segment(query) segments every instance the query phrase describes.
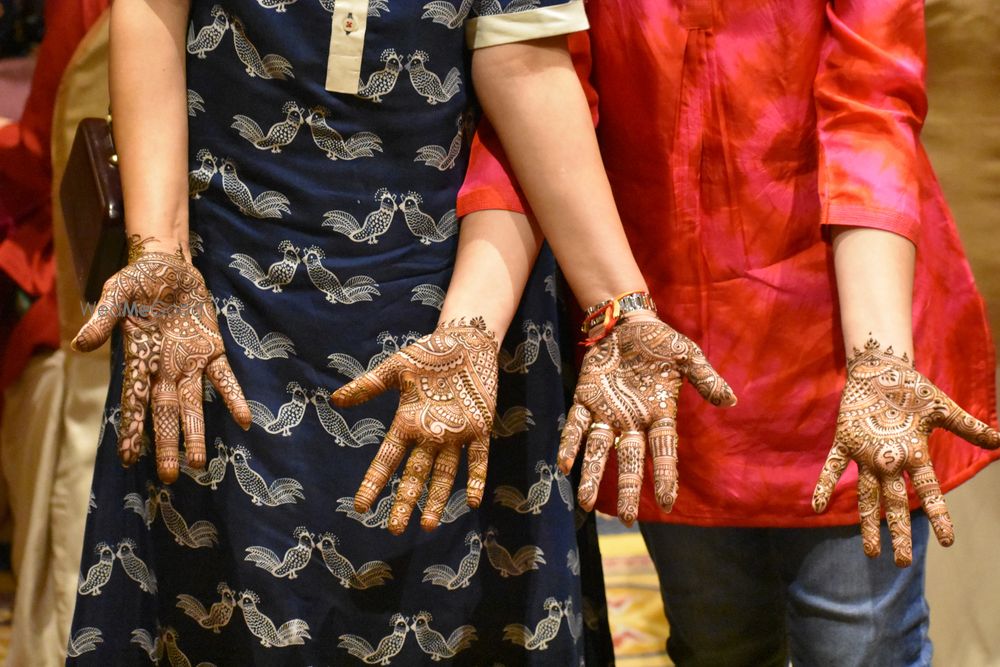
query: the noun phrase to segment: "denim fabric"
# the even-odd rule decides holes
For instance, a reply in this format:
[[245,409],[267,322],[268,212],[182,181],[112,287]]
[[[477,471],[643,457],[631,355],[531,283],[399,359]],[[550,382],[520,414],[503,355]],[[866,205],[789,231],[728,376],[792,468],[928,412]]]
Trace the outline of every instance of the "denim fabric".
[[641,531],[657,569],[670,630],[667,651],[678,667],[757,667],[794,665],[798,667],[930,666],[932,647],[928,637],[929,609],[924,596],[925,566],[929,527],[924,513],[912,514],[913,564],[908,568],[897,568],[893,562],[890,537],[884,521],[882,528],[882,554],[876,560],[864,556],[858,526],[790,529],[766,528],[714,528],[642,522]]

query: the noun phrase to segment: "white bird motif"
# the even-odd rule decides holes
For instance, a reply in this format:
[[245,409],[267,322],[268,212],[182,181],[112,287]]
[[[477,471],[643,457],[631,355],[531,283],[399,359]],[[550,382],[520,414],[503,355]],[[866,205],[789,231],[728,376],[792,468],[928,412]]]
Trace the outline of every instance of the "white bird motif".
[[236,166],[232,160],[227,158],[223,161],[221,169],[223,189],[230,201],[239,209],[242,214],[259,219],[272,218],[282,219],[282,213],[291,213],[290,202],[286,196],[276,191],[263,191],[255,199],[248,186],[239,179]]
[[367,512],[359,513],[354,508],[354,496],[347,496],[338,498],[336,511],[346,513],[348,517],[357,521],[368,528],[387,528],[390,513],[400,481],[398,477],[393,475],[388,484],[388,494],[380,499],[377,504],[370,508]]
[[292,534],[298,542],[286,551],[283,558],[279,558],[275,552],[265,546],[251,546],[246,548],[247,553],[245,560],[268,572],[278,578],[286,577],[291,580],[297,578],[298,572],[306,567],[310,561],[314,544],[314,536],[307,528],[299,526]]
[[[192,667],[193,663],[190,660],[178,646],[179,633],[171,627],[167,627],[162,630],[162,644],[171,667]],[[205,662],[200,662],[196,667],[215,667],[213,663]]]
[[544,278],[544,290],[555,298],[557,297],[557,284],[556,277],[553,273]]
[[216,589],[220,596],[220,600],[212,604],[210,609],[206,610],[203,604],[191,595],[185,594],[178,594],[177,606],[188,616],[195,620],[200,627],[211,630],[217,634],[229,623],[236,605],[235,594],[226,582],[220,582]]
[[498,529],[491,527],[485,532],[485,546],[489,562],[503,578],[520,575],[530,570],[537,570],[539,566],[546,563],[543,550],[535,545],[526,545],[518,549],[513,555],[502,545],[497,541]]
[[268,485],[262,476],[251,468],[249,463],[250,455],[249,451],[243,446],[237,446],[231,449],[230,456],[238,482],[242,490],[249,496],[254,505],[272,507],[288,503],[296,503],[298,499],[304,499],[301,483],[291,478],[278,478]]
[[552,469],[543,459],[536,463],[535,471],[539,473],[540,479],[529,488],[527,496],[524,496],[520,490],[512,486],[504,485],[496,488],[494,502],[523,514],[530,513],[536,515],[540,514],[543,506],[547,503],[550,497],[553,478]]
[[147,481],[147,496],[144,500],[141,495],[135,492],[127,494],[124,498],[124,509],[131,509],[141,517],[148,529],[156,519],[158,508],[158,493],[155,485],[151,482]]
[[324,293],[326,301],[332,303],[351,304],[363,301],[372,301],[374,296],[380,296],[381,294],[374,279],[366,275],[356,275],[342,282],[334,273],[323,266],[322,261],[325,257],[324,251],[316,246],[311,246],[305,249],[304,258],[308,276],[315,287]]
[[337,550],[340,545],[339,538],[333,534],[328,532],[319,536],[319,540],[316,544],[316,549],[320,551],[323,561],[328,570],[336,577],[344,588],[365,589],[381,586],[393,578],[391,568],[386,562],[377,560],[366,562],[356,569],[349,559]]
[[252,422],[271,434],[280,434],[286,437],[291,436],[291,430],[300,424],[305,413],[307,401],[306,393],[297,382],[291,381],[286,386],[286,392],[292,396],[291,400],[281,405],[276,415],[271,413],[270,409],[262,403],[252,400],[247,401],[251,412]]
[[554,326],[551,322],[547,321],[542,325],[542,332],[541,336],[542,340],[545,344],[549,357],[558,371],[562,372],[562,367],[561,352],[558,341],[555,335]]
[[423,582],[429,582],[435,585],[444,587],[449,590],[467,587],[478,569],[482,547],[482,540],[478,531],[473,530],[468,533],[464,543],[470,547],[470,551],[460,561],[457,572],[453,570],[446,564],[436,564],[425,568]]
[[382,69],[374,71],[369,77],[367,82],[359,80],[359,88],[356,96],[378,103],[382,103],[382,98],[394,89],[403,68],[401,59],[394,49],[390,48],[384,50],[379,58],[384,65]]
[[430,215],[421,210],[419,206],[423,201],[422,195],[411,191],[403,197],[399,207],[403,212],[407,226],[423,245],[429,245],[434,242],[442,242],[458,233],[458,222],[455,209],[450,209],[437,221]]
[[504,639],[530,650],[544,650],[548,648],[548,643],[556,637],[561,627],[563,615],[562,605],[554,598],[550,597],[543,602],[543,607],[547,612],[547,616],[540,620],[533,631],[524,625],[516,623],[505,626],[504,631]]
[[563,613],[565,617],[570,633],[574,640],[578,639],[582,636],[583,628],[583,613],[574,613],[573,606],[573,600],[571,596],[564,601]]
[[286,146],[294,140],[300,128],[305,121],[303,109],[293,101],[288,101],[282,106],[282,111],[285,115],[285,119],[271,125],[266,134],[257,122],[248,116],[241,114],[234,115],[231,128],[237,130],[240,137],[246,140],[259,150],[268,150],[272,153],[276,154],[281,152],[282,147]]
[[314,406],[321,425],[327,433],[333,437],[335,442],[338,446],[356,448],[377,443],[381,441],[385,435],[385,427],[379,420],[372,418],[363,418],[357,421],[353,426],[349,426],[343,416],[335,410],[329,400],[330,392],[324,388],[317,388],[310,396],[310,401]]
[[164,647],[161,638],[161,631],[153,633],[143,628],[137,628],[132,631],[130,643],[138,644],[148,656],[151,662],[158,664],[163,657]]
[[[442,524],[450,523],[472,510],[467,503],[467,490],[463,487],[454,492],[448,500],[438,522]],[[421,512],[423,512],[428,496],[427,488],[426,487],[418,500],[417,505]]]
[[531,426],[535,425],[532,412],[525,406],[513,406],[505,410],[502,416],[497,417],[494,422],[493,432],[493,436],[497,438],[509,437],[529,430]]
[[218,170],[216,159],[210,151],[206,149],[201,149],[196,153],[196,158],[200,163],[199,167],[189,172],[188,176],[189,192],[190,197],[194,199],[201,199],[201,194],[209,188],[211,182]]
[[530,319],[526,319],[522,325],[522,330],[525,334],[525,340],[518,344],[512,356],[505,348],[500,348],[498,357],[499,365],[505,372],[521,374],[527,373],[529,368],[537,360],[540,348],[541,334],[539,327]]
[[289,354],[295,355],[294,342],[285,334],[278,332],[270,332],[260,337],[252,326],[243,319],[242,312],[245,306],[240,299],[233,296],[224,299],[220,313],[226,318],[227,326],[233,338],[242,349],[248,358],[265,360],[279,358],[288,358]]
[[265,9],[274,9],[276,13],[285,13],[287,5],[294,4],[298,0],[258,0],[258,4]]
[[95,552],[99,557],[98,562],[91,566],[88,570],[86,577],[82,577],[78,586],[78,594],[83,595],[89,595],[96,596],[101,594],[101,590],[109,581],[113,568],[115,553],[106,543],[102,542],[95,546]]
[[558,466],[553,466],[553,475],[556,481],[559,495],[569,511],[573,511],[575,504],[575,498],[570,481]]
[[197,92],[191,89],[187,89],[187,107],[189,116],[194,117],[199,112],[205,112],[204,102],[204,98]]
[[423,305],[427,305],[440,311],[442,307],[445,295],[444,290],[440,287],[431,283],[424,283],[418,285],[411,290],[412,293],[411,302],[418,302]]
[[391,633],[381,639],[374,649],[366,639],[357,635],[349,634],[340,635],[338,647],[346,649],[349,654],[359,659],[366,664],[372,664],[389,665],[392,658],[399,654],[405,642],[406,636],[411,629],[407,618],[397,613],[389,620],[393,628]]
[[89,514],[95,509],[97,509],[96,497],[93,490],[91,490],[90,493],[87,512]]
[[188,53],[195,55],[200,59],[206,58],[206,53],[217,48],[230,25],[229,16],[220,5],[214,5],[211,10],[212,23],[201,28],[196,35],[193,23],[189,25],[186,42],[186,49]]
[[539,6],[541,0],[509,0],[506,7],[502,6],[498,0],[479,0],[476,4],[477,9],[476,13],[480,16],[486,16],[509,13],[513,13],[530,10]]
[[[448,149],[438,145],[426,145],[418,148],[414,162],[423,162],[427,166],[433,167],[442,172],[453,168],[465,142],[466,132],[466,114],[460,113],[457,120],[458,128],[456,135],[452,140]],[[440,0],[444,5],[452,6],[445,0]]]
[[267,648],[272,647],[280,647],[304,644],[306,639],[311,639],[309,632],[309,626],[303,619],[292,619],[277,627],[271,619],[258,609],[260,602],[259,596],[253,590],[246,590],[241,593],[238,603],[249,631],[260,640],[261,645]]
[[110,424],[115,434],[115,440],[117,441],[119,432],[120,416],[120,406],[116,406],[105,413],[101,422],[97,442],[99,443],[103,442],[106,426]]
[[282,252],[282,258],[269,266],[266,273],[261,267],[257,260],[250,256],[242,253],[236,253],[231,256],[232,261],[228,267],[237,269],[240,275],[248,280],[257,288],[263,290],[270,290],[274,293],[279,293],[291,282],[300,263],[299,248],[295,247],[290,240],[282,240],[277,249]]
[[391,193],[385,188],[381,188],[375,193],[374,200],[379,203],[379,207],[366,216],[363,224],[347,211],[337,210],[331,210],[324,213],[324,220],[322,225],[332,227],[334,231],[343,234],[353,241],[374,244],[378,244],[378,237],[386,233],[389,229],[399,207],[396,201],[396,195]]
[[[389,12],[388,0],[369,0],[369,5],[367,15],[370,17],[380,17],[382,11]],[[320,5],[327,11],[331,13],[335,12],[335,0],[319,0]]]
[[579,555],[576,549],[570,549],[567,553],[567,567],[574,576],[579,576],[581,567]]
[[426,52],[418,50],[409,56],[406,67],[409,73],[411,82],[415,90],[427,99],[428,103],[432,105],[447,102],[457,93],[462,83],[461,74],[457,67],[451,68],[443,81],[433,72],[425,68],[430,56]]
[[192,257],[196,257],[204,252],[204,243],[202,237],[196,231],[190,230],[189,233],[189,248]]
[[159,488],[159,512],[164,524],[173,536],[177,544],[192,548],[207,548],[216,546],[218,542],[218,534],[215,525],[207,520],[199,520],[189,526],[186,520],[172,504],[172,493],[167,487]]
[[471,625],[462,625],[455,629],[447,639],[439,632],[429,626],[433,618],[430,612],[422,611],[414,616],[412,627],[419,646],[422,651],[430,656],[432,661],[438,661],[452,658],[462,651],[468,648],[477,639],[476,628]]
[[157,591],[157,583],[155,575],[143,560],[135,554],[136,544],[132,539],[123,539],[118,543],[116,555],[128,577],[137,583],[142,591],[155,595]]
[[[383,331],[376,337],[376,342],[382,346],[380,352],[370,357],[366,366],[362,366],[360,362],[354,357],[345,353],[333,353],[328,356],[328,366],[335,369],[340,373],[352,379],[356,379],[366,372],[372,370],[381,363],[400,350],[399,339],[387,331]],[[409,332],[407,336],[420,336],[415,332]]]
[[357,132],[345,140],[341,134],[327,123],[328,109],[318,106],[312,108],[305,121],[309,126],[313,141],[317,147],[324,151],[327,157],[332,160],[351,160],[363,157],[373,157],[375,152],[383,152],[381,139],[376,133],[365,131]]
[[421,17],[423,19],[430,19],[435,23],[443,25],[450,29],[455,29],[461,27],[467,18],[473,4],[473,0],[461,0],[461,4],[458,9],[448,0],[433,0],[423,6],[424,12]]
[[285,58],[276,54],[267,54],[261,57],[257,49],[246,34],[244,25],[239,18],[234,16],[230,19],[232,30],[234,46],[238,57],[245,66],[245,71],[251,77],[259,77],[263,79],[279,79],[294,78],[292,64]]
[[102,631],[98,628],[90,626],[78,629],[69,640],[67,648],[67,657],[72,658],[78,657],[83,654],[97,649],[97,645],[103,642]]
[[204,469],[193,469],[182,459],[180,463],[180,471],[188,476],[201,486],[208,486],[212,490],[216,490],[225,476],[229,461],[228,450],[221,438],[217,437],[214,443],[218,454],[210,460]]

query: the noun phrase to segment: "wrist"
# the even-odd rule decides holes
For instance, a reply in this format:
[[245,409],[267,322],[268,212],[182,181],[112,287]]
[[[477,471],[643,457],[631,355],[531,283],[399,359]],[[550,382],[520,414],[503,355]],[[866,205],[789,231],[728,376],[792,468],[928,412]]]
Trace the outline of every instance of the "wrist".
[[138,233],[132,233],[127,236],[128,256],[129,263],[133,263],[142,256],[154,253],[158,253],[175,256],[186,261],[190,261],[190,254],[186,237],[183,241],[180,237],[170,236],[157,236]]

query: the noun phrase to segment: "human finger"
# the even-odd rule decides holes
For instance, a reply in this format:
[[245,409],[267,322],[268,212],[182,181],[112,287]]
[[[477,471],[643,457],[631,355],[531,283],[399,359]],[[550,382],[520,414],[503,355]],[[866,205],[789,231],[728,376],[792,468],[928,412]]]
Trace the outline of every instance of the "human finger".
[[410,516],[422,493],[426,482],[434,463],[435,455],[435,450],[432,446],[425,443],[421,443],[412,449],[406,464],[388,520],[388,531],[395,535],[401,534],[408,524]]
[[613,444],[615,437],[613,429],[608,424],[596,423],[591,426],[587,439],[581,481],[578,490],[578,498],[580,506],[586,511],[592,510],[596,501],[599,486],[606,464],[609,451]]
[[941,399],[945,404],[945,412],[937,425],[949,431],[975,445],[988,449],[997,449],[1000,445],[1000,432],[974,417],[962,408],[949,397],[938,390],[941,394]]
[[862,541],[864,553],[869,557],[874,558],[880,554],[880,537],[881,502],[879,488],[879,482],[873,470],[866,466],[860,466],[857,488],[858,492],[858,503]]
[[241,386],[237,380],[225,354],[220,354],[206,366],[206,373],[225,403],[236,422],[246,431],[250,428],[252,421],[250,409]]
[[833,491],[851,459],[848,446],[841,434],[837,433],[834,443],[827,457],[815,488],[812,500],[812,507],[817,514],[825,511],[832,495]]
[[737,405],[737,400],[735,394],[729,385],[709,362],[701,350],[695,343],[688,341],[691,347],[687,360],[681,369],[685,376],[696,389],[701,396],[714,405],[728,407]]
[[[658,505],[666,512],[670,512],[676,499],[678,491],[677,450],[677,441],[676,422],[674,416],[660,418],[652,424],[648,432],[648,440],[653,462],[654,492]],[[672,411],[676,412],[676,403]]]
[[445,447],[438,452],[431,475],[428,492],[428,498],[423,510],[420,522],[422,529],[431,530],[438,526],[445,507],[450,497],[459,464],[461,447],[457,445]]
[[912,562],[912,544],[910,515],[905,483],[901,474],[882,480],[881,491],[886,510],[886,516],[893,547],[894,560],[896,565],[900,567],[908,567]]
[[620,437],[616,450],[618,469],[618,515],[621,521],[630,527],[636,519],[638,514],[639,495],[642,483],[645,454],[645,434],[640,431],[624,431]]
[[128,301],[128,297],[121,285],[119,275],[117,274],[107,280],[103,286],[101,296],[90,317],[71,342],[72,349],[82,352],[88,352],[98,348],[108,340],[114,328],[122,318]]
[[[179,476],[178,456],[180,425],[180,409],[177,388],[173,382],[161,376],[154,382],[152,390],[152,406],[157,472],[162,483],[173,483]],[[171,466],[166,462],[172,462]]]
[[589,410],[579,403],[574,403],[569,410],[560,438],[560,445],[558,455],[558,465],[564,474],[569,474],[578,453],[581,442],[592,422],[592,418]]
[[467,500],[468,507],[478,508],[481,503],[485,488],[485,482],[487,473],[490,441],[488,435],[472,441],[468,447],[467,453],[468,459]]
[[[182,377],[178,384],[178,401],[180,406],[183,427],[186,461],[188,466],[197,469],[204,468],[206,460],[205,425],[203,411],[203,377],[200,372]],[[175,459],[174,465],[178,464]]]
[[398,424],[394,421],[387,432],[378,452],[367,470],[355,496],[354,505],[355,511],[361,513],[367,512],[384,487],[392,473],[397,469],[406,451],[406,444]]
[[393,356],[340,388],[331,394],[330,399],[333,404],[339,407],[350,407],[363,403],[380,394],[389,388],[398,388],[400,365],[397,358]]
[[158,361],[156,340],[153,334],[137,327],[126,326],[123,333],[124,355],[124,363],[119,434],[119,455],[124,466],[132,465],[138,459],[145,422],[146,411],[150,396],[150,378]]
[[943,546],[951,546],[954,542],[954,527],[942,492],[934,470],[929,461],[914,467],[910,472],[910,478],[919,497],[939,543]]

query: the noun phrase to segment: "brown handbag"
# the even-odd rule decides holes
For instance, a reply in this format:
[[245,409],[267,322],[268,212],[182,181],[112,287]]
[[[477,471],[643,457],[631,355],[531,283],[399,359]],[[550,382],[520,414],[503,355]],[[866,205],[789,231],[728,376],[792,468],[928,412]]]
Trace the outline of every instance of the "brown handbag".
[[114,147],[109,118],[85,118],[79,123],[60,187],[61,203],[77,280],[83,297],[91,303],[99,300],[104,282],[126,263],[126,248],[123,201],[117,154]]

